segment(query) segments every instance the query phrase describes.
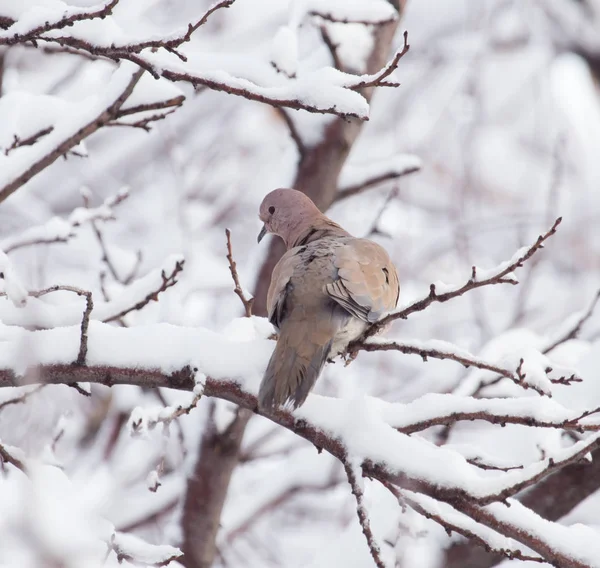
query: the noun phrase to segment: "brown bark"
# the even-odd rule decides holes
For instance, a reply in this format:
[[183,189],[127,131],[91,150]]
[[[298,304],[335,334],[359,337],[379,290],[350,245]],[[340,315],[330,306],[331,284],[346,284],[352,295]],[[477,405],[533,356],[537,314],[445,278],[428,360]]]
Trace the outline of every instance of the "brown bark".
[[225,431],[220,432],[216,429],[214,420],[210,419],[203,434],[200,444],[199,457],[192,476],[189,480],[183,510],[184,543],[182,547],[184,565],[189,567],[208,568],[213,564],[217,552],[216,541],[221,515],[231,476],[239,460],[239,451],[245,428],[252,414],[249,410],[238,408],[237,414]]
[[[195,467],[193,478],[189,481],[185,501],[183,522],[184,544],[183,550],[185,555],[183,562],[187,568],[206,568],[212,565],[217,552],[215,540],[217,535],[220,516],[226,496],[231,475],[239,460],[241,445],[245,427],[250,417],[250,413],[242,415],[223,441],[221,434],[208,432],[203,436],[198,461]],[[306,148],[300,159],[294,187],[308,194],[322,210],[326,210],[334,200],[337,189],[338,176],[353,144],[360,132],[363,122],[355,119],[334,118],[326,128],[322,141],[314,147]],[[255,289],[254,314],[266,316],[266,296],[273,268],[285,250],[280,239],[272,239],[267,257],[260,271]],[[374,47],[367,64],[367,73],[373,73],[384,66],[389,55],[397,25],[396,21],[378,27],[374,32]],[[370,100],[373,89],[365,89],[364,95]]]

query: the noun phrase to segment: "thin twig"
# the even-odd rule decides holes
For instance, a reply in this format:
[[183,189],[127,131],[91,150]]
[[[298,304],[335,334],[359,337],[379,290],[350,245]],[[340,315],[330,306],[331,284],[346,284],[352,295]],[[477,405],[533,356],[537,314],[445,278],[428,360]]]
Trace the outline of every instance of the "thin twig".
[[[84,310],[80,328],[80,346],[78,355],[74,364],[81,366],[86,365],[86,358],[88,347],[88,331],[90,318],[93,306],[92,292],[72,286],[64,285],[55,285],[39,291],[27,292],[30,297],[38,298],[50,293],[58,291],[66,291],[71,292],[86,298],[86,306]],[[87,392],[82,389],[78,388],[78,391],[90,396]]]
[[11,464],[15,467],[20,470],[27,475],[27,470],[25,465],[22,461],[15,457],[7,450],[6,450],[5,446],[0,443],[0,463],[2,464],[7,463]]
[[348,350],[351,352],[355,350],[368,338],[376,334],[392,322],[398,319],[405,319],[412,314],[424,310],[432,304],[437,302],[442,303],[460,296],[467,292],[481,287],[506,283],[514,285],[518,283],[511,275],[513,271],[522,266],[527,261],[539,250],[543,248],[545,241],[555,234],[563,218],[559,217],[548,231],[542,235],[522,254],[515,260],[491,276],[478,280],[476,267],[472,267],[471,278],[463,285],[455,289],[441,294],[437,294],[435,284],[431,284],[428,296],[397,312],[392,313],[372,325],[365,331],[360,339],[350,345]]
[[524,469],[524,465],[510,466],[498,466],[490,464],[485,463],[479,458],[470,458],[465,461],[483,470],[490,471],[499,471],[506,472],[516,470],[520,470]]
[[32,389],[25,392],[21,395],[12,399],[7,400],[0,403],[0,411],[6,407],[15,404],[21,404],[26,402],[30,396],[38,392],[47,385],[38,385]]
[[43,24],[36,27],[23,34],[16,34],[11,37],[0,38],[0,45],[14,45],[29,42],[34,42],[40,39],[41,34],[69,27],[77,22],[85,20],[103,19],[111,14],[114,7],[118,4],[119,0],[111,0],[102,7],[95,11],[87,12],[81,12],[66,16],[54,22],[47,21]]
[[386,568],[381,556],[381,550],[376,542],[370,526],[369,518],[363,500],[363,492],[358,482],[354,469],[347,459],[343,459],[343,463],[344,467],[352,493],[355,497],[357,505],[357,514],[363,533],[365,537],[372,557],[375,563],[378,568]]
[[277,108],[278,112],[286,124],[288,128],[290,135],[296,146],[299,156],[300,160],[302,160],[306,153],[306,148],[298,131],[293,120],[286,110],[282,108]]
[[[540,387],[526,381],[526,374],[522,371],[524,360],[520,359],[517,369],[513,371],[471,356],[466,353],[460,353],[450,350],[445,351],[440,349],[429,348],[397,342],[374,343],[366,342],[357,345],[355,349],[369,352],[384,351],[397,351],[402,353],[419,355],[425,362],[430,358],[451,360],[461,364],[466,368],[473,367],[496,373],[502,378],[507,378],[525,389],[531,389],[542,395],[552,396]],[[548,380],[553,383],[568,384],[572,382],[580,382],[579,378],[574,376],[557,378]],[[546,368],[548,373],[553,369]]]
[[327,21],[334,23],[341,23],[346,24],[350,23],[368,25],[372,26],[377,25],[382,25],[394,22],[398,17],[396,13],[386,18],[369,20],[362,18],[347,18],[349,17],[339,18],[332,13],[318,10],[311,10],[308,15],[315,17],[315,16]]
[[[73,364],[80,366],[85,365],[88,346],[88,331],[90,318],[93,306],[92,292],[72,286],[66,285],[55,285],[42,290],[28,292],[28,296],[38,298],[50,293],[58,291],[66,291],[71,292],[86,298],[86,306],[84,310],[80,328],[80,346],[77,358]],[[79,387],[75,388],[87,396],[90,394]],[[5,297],[7,293],[1,292],[0,297]]]
[[600,297],[600,288],[596,293],[586,312],[585,311],[572,328],[553,342],[542,351],[543,354],[546,354],[555,349],[555,348],[569,340],[577,338],[583,326],[591,317]]
[[107,123],[114,119],[125,102],[129,97],[143,74],[143,70],[141,69],[133,73],[127,85],[116,99],[96,117],[81,128],[74,134],[63,140],[51,151],[43,155],[33,163],[23,172],[0,189],[0,203],[6,199],[19,188],[44,169],[53,163],[59,158],[67,153],[82,141]]
[[338,49],[339,45],[334,43],[327,29],[326,25],[319,26],[322,39],[324,43],[328,49],[332,59],[333,67],[341,71],[344,71],[343,65],[340,58],[338,53]]
[[244,307],[246,317],[251,317],[254,298],[246,298],[239,281],[239,277],[237,271],[237,265],[233,258],[231,240],[231,233],[229,229],[226,229],[227,249],[227,258],[229,262],[229,267],[234,284],[234,291],[240,299]]
[[408,167],[380,174],[360,183],[342,188],[335,194],[334,203],[350,197],[354,196],[363,192],[386,181],[393,180],[420,171],[420,166],[408,166]]
[[397,51],[391,61],[378,73],[365,80],[362,80],[351,86],[352,89],[361,89],[380,86],[396,87],[400,85],[400,83],[383,81],[396,70],[401,59],[409,50],[410,46],[408,43],[408,33],[406,30],[403,35],[404,39],[404,44],[401,50]]
[[170,274],[167,274],[163,269],[161,273],[161,284],[157,289],[147,294],[144,298],[133,305],[128,307],[117,313],[103,320],[106,323],[122,319],[127,314],[134,311],[140,310],[152,301],[158,301],[158,295],[178,283],[177,276],[183,269],[185,262],[183,259],[175,263],[175,265]]
[[26,138],[21,139],[15,134],[12,144],[7,148],[4,151],[5,156],[8,156],[10,152],[20,147],[33,145],[41,138],[46,135],[51,133],[54,129],[53,125],[40,130],[32,135]]

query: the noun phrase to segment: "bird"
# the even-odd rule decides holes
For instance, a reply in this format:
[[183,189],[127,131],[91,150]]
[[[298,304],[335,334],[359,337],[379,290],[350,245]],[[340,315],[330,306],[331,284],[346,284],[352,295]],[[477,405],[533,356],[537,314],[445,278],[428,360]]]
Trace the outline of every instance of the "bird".
[[267,296],[268,319],[278,331],[277,343],[259,386],[258,409],[273,409],[280,406],[298,408],[303,404],[327,361],[345,352],[350,342],[357,340],[368,327],[392,311],[397,305],[400,289],[397,271],[385,249],[373,241],[365,238],[356,238],[322,213],[309,197],[296,189],[278,188],[265,195],[259,209],[259,218],[264,223],[257,240],[259,244],[267,232],[279,236],[285,244],[287,250],[273,269]]

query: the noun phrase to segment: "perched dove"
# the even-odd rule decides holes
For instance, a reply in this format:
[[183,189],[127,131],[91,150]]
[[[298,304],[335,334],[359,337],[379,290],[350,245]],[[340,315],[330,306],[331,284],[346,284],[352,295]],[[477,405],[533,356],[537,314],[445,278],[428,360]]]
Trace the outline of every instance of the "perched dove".
[[378,320],[396,307],[399,295],[399,283],[396,270],[385,250],[373,241],[354,237],[320,212],[313,202],[301,192],[293,189],[276,189],[267,195],[260,206],[259,217],[265,224],[258,237],[258,243],[268,231],[280,236],[288,249],[274,268],[267,298],[268,318],[279,331],[279,338],[261,383],[258,400],[260,408],[269,408],[289,402],[296,408],[303,404],[327,360],[345,351],[348,344],[359,337],[368,326]]

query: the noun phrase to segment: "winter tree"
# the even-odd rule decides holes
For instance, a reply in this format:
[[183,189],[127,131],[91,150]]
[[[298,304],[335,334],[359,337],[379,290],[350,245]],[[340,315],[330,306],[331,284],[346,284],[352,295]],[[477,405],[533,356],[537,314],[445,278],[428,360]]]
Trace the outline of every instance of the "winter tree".
[[[222,0],[213,4],[183,0],[0,0],[0,510],[0,566],[33,567],[183,566],[187,568],[266,566],[476,568],[509,565],[599,567],[600,393],[595,383],[600,361],[600,323],[594,311],[599,297],[600,67],[600,6],[596,0],[416,2],[393,0]],[[259,411],[255,396],[275,339],[264,304],[272,270],[284,249],[278,238],[256,245],[258,204],[275,187],[296,187],[356,236],[368,236],[387,248],[399,270],[401,289],[399,309],[373,325],[336,363],[327,365],[313,393],[299,410]]]

